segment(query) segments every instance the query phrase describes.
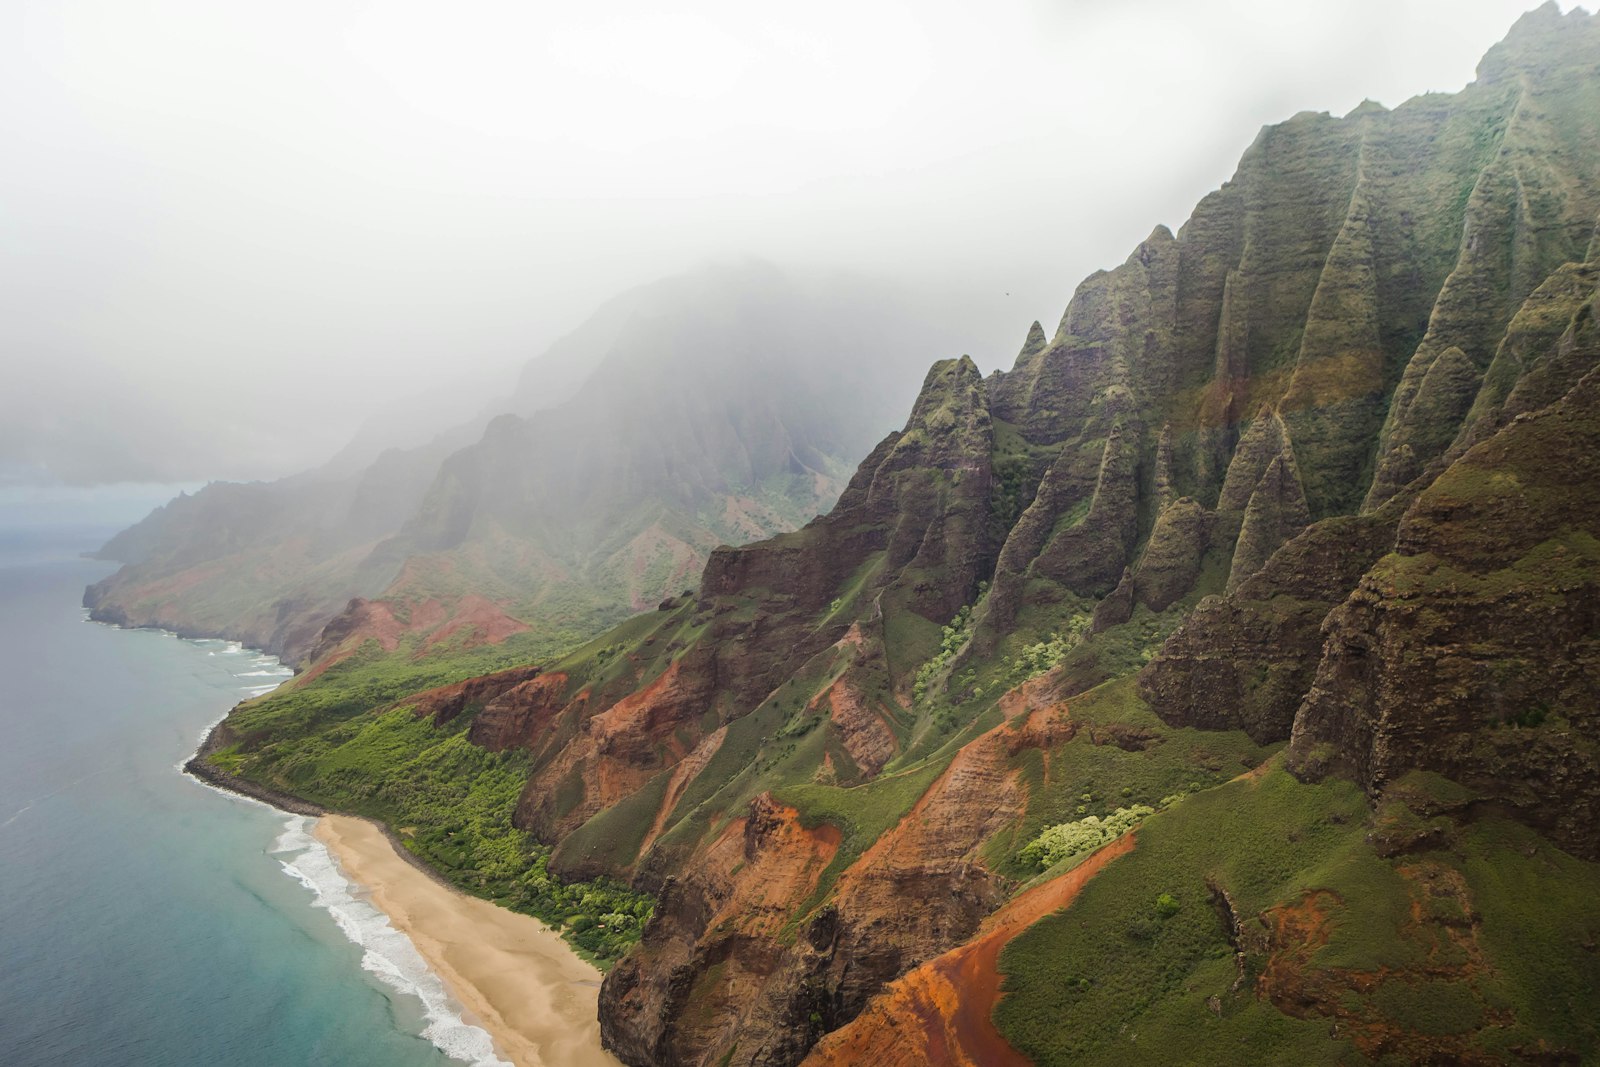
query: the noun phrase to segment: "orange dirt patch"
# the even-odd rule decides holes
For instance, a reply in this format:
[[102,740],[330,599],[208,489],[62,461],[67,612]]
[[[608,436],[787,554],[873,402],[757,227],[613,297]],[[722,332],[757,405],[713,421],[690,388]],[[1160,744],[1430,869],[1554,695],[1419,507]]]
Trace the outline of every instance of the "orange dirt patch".
[[1055,703],[1054,694],[1055,678],[1053,674],[1044,674],[1029,679],[1004,693],[998,703],[999,710],[1008,721],[1022,714],[1046,708]]
[[1029,1067],[1030,1061],[1007,1042],[995,1027],[991,1016],[1000,997],[999,954],[1012,939],[1035,922],[1070,905],[1088,882],[1113,860],[1133,850],[1136,838],[1131,832],[1098,850],[1070,871],[1018,896],[987,919],[976,938],[914,969],[879,994],[855,1021],[825,1038],[804,1062],[804,1067],[835,1067],[870,1062],[876,1067]]
[[[586,729],[599,754],[630,751],[643,741],[664,740],[672,749],[676,742],[659,737],[678,723],[678,713],[688,699],[680,678],[680,661],[673,661],[662,674],[643,688],[629,694],[589,720]],[[615,803],[621,796],[605,798],[604,805]],[[673,756],[683,755],[680,748]]]
[[136,585],[122,595],[132,602],[150,601],[169,602],[218,577],[228,573],[230,566],[239,565],[240,557],[236,556],[227,559],[211,561],[188,568],[166,577]]
[[855,764],[868,777],[875,776],[896,752],[899,747],[893,732],[883,717],[871,709],[851,681],[847,672],[826,689],[814,696],[806,708],[814,713],[825,699],[830,720],[837,731],[841,742]]
[[[585,720],[578,736],[563,744],[555,759],[541,768],[523,794],[526,803],[543,804],[546,811],[554,810],[540,797],[551,797],[573,773],[581,777],[583,784],[582,800],[564,813],[545,831],[558,836],[570,832],[593,815],[633,794],[663,769],[676,763],[698,744],[679,727],[695,721],[704,705],[702,690],[691,688],[697,677],[682,675],[679,661],[674,661],[659,677]],[[574,708],[587,694],[580,694],[567,704]]]
[[[473,704],[487,704],[511,690],[535,681],[550,684],[541,677],[541,670],[538,666],[524,665],[419,692],[397,701],[396,705],[410,705],[415,716],[432,718],[437,726],[452,720]],[[565,675],[554,675],[557,683],[564,681]]]
[[461,648],[471,648],[487,644],[497,644],[516,634],[531,629],[527,624],[509,615],[498,605],[481,596],[470,594],[463,597],[457,602],[446,621],[431,632],[424,642],[424,647],[429,649],[460,638],[457,642]]
[[344,613],[330,622],[324,632],[325,642],[335,632],[337,644],[322,651],[316,662],[300,679],[307,682],[361,648],[368,640],[376,641],[385,652],[394,652],[407,637],[422,637],[419,656],[447,642],[466,649],[500,642],[530,627],[506,613],[499,605],[474,593],[447,603],[435,598],[407,602],[399,599],[354,600]]
[[801,825],[798,810],[773,802],[766,793],[753,800],[750,815],[733,820],[703,856],[702,863],[709,870],[721,872],[715,883],[728,886],[730,891],[708,924],[709,929],[726,923],[754,936],[774,936],[797,904],[812,893],[821,874],[836,854],[842,836],[834,826],[824,824],[810,830]]
[[[1514,1025],[1514,1014],[1482,995],[1481,986],[1493,974],[1477,940],[1479,921],[1465,877],[1444,863],[1422,860],[1396,868],[1407,884],[1410,917],[1397,932],[1398,937],[1422,949],[1425,957],[1419,965],[1403,968],[1383,966],[1369,971],[1316,965],[1313,956],[1329,941],[1334,916],[1345,902],[1330,890],[1311,890],[1295,901],[1262,913],[1269,933],[1267,961],[1257,981],[1256,993],[1285,1013],[1298,1018],[1325,1017],[1367,1057],[1376,1060],[1392,1057],[1409,1062],[1490,1065],[1501,1061],[1476,1045],[1476,1031]],[[1474,1031],[1434,1034],[1417,1032],[1386,1016],[1367,998],[1384,983],[1443,982],[1473,991],[1481,1010],[1481,1020]],[[1436,910],[1440,900],[1454,901],[1452,909]]]
[[665,828],[667,822],[687,787],[705,768],[721,746],[726,736],[727,727],[723,726],[700,742],[673,770],[660,808],[638,851],[640,857],[644,856]]
[[842,637],[833,646],[838,649],[848,648],[858,650],[862,650],[865,646],[865,636],[859,621],[854,621]]

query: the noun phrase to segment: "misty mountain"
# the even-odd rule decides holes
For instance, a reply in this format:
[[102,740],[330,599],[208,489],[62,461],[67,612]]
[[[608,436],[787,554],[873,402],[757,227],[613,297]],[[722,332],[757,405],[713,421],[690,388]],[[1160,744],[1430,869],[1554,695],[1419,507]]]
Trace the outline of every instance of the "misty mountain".
[[711,549],[792,528],[832,504],[850,467],[904,407],[915,368],[939,349],[934,328],[891,288],[845,275],[788,271],[753,262],[706,268],[621,295],[527,366],[511,395],[484,402],[481,415],[406,448],[374,448],[419,437],[417,426],[367,426],[342,454],[318,470],[269,483],[218,483],[169,503],[107,543],[99,554],[125,566],[89,591],[86,602],[99,619],[238,639],[300,660],[310,651],[323,624],[356,596],[431,605],[416,617],[436,628],[468,594],[482,633],[538,623],[592,629],[691,583]]
[[[620,956],[599,997],[603,1042],[628,1065],[1291,1063],[1583,1063],[1600,1052],[1600,960],[1593,907],[1600,884],[1600,61],[1600,18],[1548,5],[1522,18],[1460,93],[1295,117],[1262,130],[1227,183],[1201,201],[1177,234],[1159,226],[1118,266],[1083,280],[1053,332],[1033,324],[1011,369],[986,377],[966,358],[935,363],[904,424],[873,447],[829,512],[794,531],[711,553],[694,596],[676,597],[546,664],[508,660],[419,692],[395,687],[321,711],[317,678],[236,710],[207,743],[212,773],[345,806],[378,797],[397,826],[427,816],[418,850],[457,880],[559,922],[547,875],[653,896],[649,922],[578,916],[569,936]],[[479,490],[556,443],[510,423],[450,460],[405,538],[459,558],[541,518]],[[515,767],[526,776],[505,837],[458,835],[460,802],[441,786],[417,804],[413,770],[448,743],[467,767]],[[634,492],[670,476],[670,499],[699,501],[720,468],[687,462],[668,441],[623,482]],[[786,430],[738,461],[753,476],[807,471],[803,443]],[[521,483],[619,515],[625,505],[532,464]],[[505,847],[524,847],[530,868],[499,872]],[[749,438],[737,424],[703,427],[715,440]]]

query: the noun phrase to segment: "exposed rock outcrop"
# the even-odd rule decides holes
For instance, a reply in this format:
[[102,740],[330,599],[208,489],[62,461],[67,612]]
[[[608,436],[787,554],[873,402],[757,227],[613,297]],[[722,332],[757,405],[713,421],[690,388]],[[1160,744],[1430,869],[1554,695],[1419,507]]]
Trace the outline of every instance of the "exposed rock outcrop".
[[423,444],[363,458],[340,457],[325,468],[270,483],[218,484],[176,499],[107,544],[101,554],[124,567],[89,590],[85,602],[97,619],[240,640],[303,666],[315,661],[319,632],[353,598],[407,605],[431,601],[452,608],[464,593],[486,599],[540,629],[597,631],[692,585],[713,549],[791,530],[835,501],[852,464],[900,417],[939,334],[891,288],[861,279],[747,263],[702,269],[618,296],[527,368],[516,394],[482,397],[485,414],[459,426],[412,432]]
[[1291,462],[1281,455],[1274,459],[1255,487],[1245,508],[1228,581],[1228,590],[1232,590],[1258,571],[1285,542],[1305,528],[1310,517],[1304,493]]
[[[1353,726],[1324,746],[1298,740],[1324,643],[1323,621],[1401,539],[1401,516],[1443,469],[1468,424],[1502,425],[1517,382],[1531,399],[1540,373],[1569,384],[1584,363],[1585,325],[1570,318],[1587,274],[1563,264],[1586,255],[1600,201],[1600,172],[1545,151],[1532,181],[1563,189],[1563,199],[1524,210],[1504,198],[1505,156],[1534,135],[1559,140],[1594,120],[1580,117],[1584,69],[1564,47],[1554,62],[1506,80],[1486,80],[1456,97],[1428,97],[1392,111],[1364,107],[1345,120],[1306,115],[1262,132],[1233,181],[1203,202],[1178,236],[1158,229],[1123,264],[1080,285],[1053,338],[1032,328],[1013,369],[967,385],[937,434],[917,433],[950,404],[937,371],[906,432],[884,442],[858,473],[833,516],[794,536],[713,556],[701,593],[714,618],[743,619],[754,594],[759,630],[715,632],[717,649],[734,639],[757,662],[781,639],[791,680],[807,676],[805,713],[850,670],[852,697],[886,684],[896,699],[829,720],[825,736],[838,742],[811,779],[830,782],[841,767],[889,776],[911,745],[906,626],[945,623],[986,578],[990,591],[974,608],[971,635],[931,685],[980,667],[1017,633],[1049,634],[1065,611],[1094,611],[1084,663],[1096,656],[1093,641],[1214,588],[1143,671],[1139,691],[1168,723],[1244,731],[1263,744],[1296,737],[1296,752],[1357,750]],[[672,922],[655,927],[606,985],[607,1038],[635,1062],[788,1063],[820,1033],[854,1018],[879,989],[968,937],[1008,891],[972,852],[1019,811],[1024,794],[993,746],[1022,735],[1002,725],[969,740],[907,814],[845,867],[821,900],[800,894],[787,905],[796,950],[780,963],[763,938],[709,921],[718,900],[742,890],[744,874],[701,865],[684,816],[653,816],[664,827],[641,871],[667,882]],[[738,690],[745,705],[778,693],[785,675],[718,659],[715,702]],[[657,753],[700,737],[680,720],[673,740],[654,734]],[[864,638],[837,662],[844,615]],[[911,884],[930,906],[910,916],[896,905]],[[1483,371],[1499,346],[1505,367],[1489,396]],[[1510,267],[1496,253],[1509,227],[1522,234]],[[970,484],[993,488],[1003,453],[1005,494],[963,495]],[[1389,714],[1356,710],[1326,720],[1386,722]],[[916,467],[953,471],[935,492]],[[1568,292],[1560,313],[1525,300]],[[1533,101],[1571,117],[1565,126],[1534,114]],[[806,613],[830,621],[810,631],[793,620]],[[1569,631],[1587,624],[1575,615],[1549,620]],[[678,1021],[691,1002],[708,1006],[691,1022]],[[1374,679],[1350,676],[1335,687],[1359,689]]]
[[1205,598],[1139,676],[1140,692],[1154,710],[1170,723],[1213,729],[1243,729],[1254,739],[1263,743],[1287,739],[1300,703],[1313,678],[1322,643],[1320,628],[1325,616],[1359,580],[1362,573],[1392,546],[1396,520],[1376,516],[1329,518],[1310,527],[1275,553],[1264,567],[1224,595]]
[[1132,573],[1133,598],[1156,612],[1164,611],[1190,591],[1199,576],[1204,556],[1210,545],[1211,515],[1197,502],[1187,497],[1176,501],[1162,511],[1153,528],[1144,551]]
[[1303,775],[1345,770],[1374,792],[1412,768],[1440,772],[1514,811],[1579,855],[1600,858],[1600,717],[1600,370],[1595,370],[1554,406],[1519,418],[1465,455],[1418,496],[1400,525],[1394,551],[1369,570],[1354,593],[1327,619],[1325,651],[1313,685],[1294,721],[1291,765]]

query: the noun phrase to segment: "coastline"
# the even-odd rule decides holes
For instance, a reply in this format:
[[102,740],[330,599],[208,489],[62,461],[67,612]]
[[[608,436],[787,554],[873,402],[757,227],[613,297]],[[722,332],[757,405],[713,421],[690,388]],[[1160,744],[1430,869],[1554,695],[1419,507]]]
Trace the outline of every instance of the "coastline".
[[207,762],[207,756],[232,742],[221,719],[210,728],[194,755],[182,764],[182,771],[212,788],[316,820],[312,836],[326,848],[343,876],[406,936],[451,995],[490,1036],[499,1055],[517,1067],[621,1067],[620,1062],[601,1048],[597,997],[603,972],[577,955],[561,935],[536,919],[462,892],[405,847],[393,830],[373,820],[335,813],[315,803],[232,774]]
[[218,790],[262,802],[291,814],[318,817],[327,813],[321,806],[284,792],[261,785],[225,771],[207,762],[209,756],[227,744],[225,716],[210,728],[196,752],[182,764],[183,772]]
[[386,830],[370,820],[326,813],[319,818],[312,835],[328,849],[346,878],[369,893],[372,904],[406,935],[453,996],[492,1037],[499,1053],[518,1067],[620,1067],[619,1061],[601,1049],[597,1010],[601,971],[579,958],[559,935],[537,920],[454,890],[395,844]]
[[[298,817],[271,852],[301,852],[305,846],[283,844],[296,836],[307,845],[306,822],[344,901],[365,900],[406,942],[455,1006],[444,1018],[444,1040],[432,1032],[441,1021],[425,990],[413,990],[402,978],[401,991],[419,993],[428,1009],[429,1031],[421,1035],[451,1057],[486,1064],[498,1059],[519,1067],[623,1067],[601,1046],[597,1001],[603,972],[577,954],[561,935],[538,920],[461,892],[407,848],[392,829],[371,820],[335,813],[305,798],[240,777],[209,762],[209,757],[236,740],[227,725],[229,710],[207,727],[193,753],[173,768],[208,788]],[[159,631],[184,641],[228,640],[255,654],[271,655],[234,638],[107,617],[85,602],[84,619],[107,627]],[[326,907],[330,883],[313,878],[300,857],[283,861],[286,870],[317,894],[317,906]],[[375,948],[347,914],[335,918],[345,935],[372,954]],[[485,1044],[459,1046],[462,1023]],[[392,966],[393,955],[381,958],[380,969]]]

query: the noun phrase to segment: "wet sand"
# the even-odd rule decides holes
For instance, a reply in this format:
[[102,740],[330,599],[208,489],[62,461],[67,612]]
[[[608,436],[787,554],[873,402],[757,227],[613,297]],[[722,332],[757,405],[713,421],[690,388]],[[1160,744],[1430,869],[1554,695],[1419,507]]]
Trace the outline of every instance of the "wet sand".
[[502,1057],[521,1067],[619,1067],[619,1061],[601,1049],[597,1013],[600,971],[577,956],[560,936],[534,919],[449,888],[401,856],[380,827],[363,819],[327,814],[318,821],[314,834],[335,856],[347,877],[370,890],[372,903],[412,940],[418,951],[477,1023],[490,1033]]

